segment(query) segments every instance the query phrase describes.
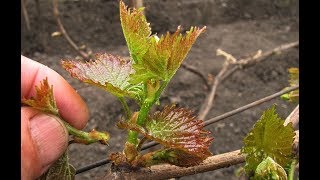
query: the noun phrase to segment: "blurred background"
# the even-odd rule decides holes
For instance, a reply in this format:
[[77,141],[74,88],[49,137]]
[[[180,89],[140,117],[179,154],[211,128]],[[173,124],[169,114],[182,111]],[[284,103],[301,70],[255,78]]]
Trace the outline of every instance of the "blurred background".
[[[107,157],[110,152],[121,151],[126,138],[126,132],[118,129],[115,125],[122,113],[121,105],[116,98],[101,89],[84,84],[70,77],[68,73],[61,68],[60,59],[74,59],[81,55],[68,42],[61,32],[54,9],[58,8],[60,21],[67,33],[80,51],[86,54],[102,52],[128,57],[129,53],[121,29],[119,15],[119,0],[22,0],[21,17],[21,53],[26,56],[50,67],[62,75],[73,86],[86,102],[90,111],[90,119],[85,130],[97,129],[109,131],[111,135],[110,147],[97,144],[88,146],[82,145],[70,145],[70,161],[77,169]],[[206,76],[213,77],[217,75],[223,64],[224,58],[215,54],[218,47],[239,59],[255,54],[259,49],[263,52],[270,50],[282,44],[299,41],[299,0],[173,0],[142,0],[146,17],[151,26],[153,33],[160,35],[167,31],[174,32],[180,24],[185,32],[192,26],[207,26],[206,32],[202,34],[192,48],[186,59],[185,63],[193,67]],[[236,71],[218,87],[214,103],[206,119],[211,118],[249,103],[278,91],[289,85],[287,68],[299,66],[299,48],[297,47],[271,57],[251,67]],[[293,110],[296,104],[288,103],[278,98],[207,127],[215,139],[210,148],[212,154],[218,154],[242,148],[242,140],[267,107],[273,104],[277,104],[277,111],[283,119]],[[181,68],[166,89],[161,99],[161,105],[153,110],[161,109],[166,104],[173,103],[189,108],[198,113],[209,90],[198,76],[188,70]],[[179,179],[239,179],[235,173],[243,164],[214,171],[181,178]],[[104,176],[110,165],[105,165],[77,175],[76,179],[83,180],[99,178]],[[131,6],[141,6],[134,1],[123,1]],[[134,101],[129,101],[129,105],[133,108],[138,108]]]

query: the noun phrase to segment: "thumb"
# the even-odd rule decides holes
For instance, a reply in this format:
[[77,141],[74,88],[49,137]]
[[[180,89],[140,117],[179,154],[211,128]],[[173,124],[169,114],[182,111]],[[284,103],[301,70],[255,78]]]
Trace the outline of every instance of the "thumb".
[[61,156],[66,149],[68,144],[68,133],[62,122],[59,118],[49,115],[41,113],[40,112],[29,107],[22,107],[21,110],[21,149],[21,161],[22,179],[34,179],[40,176]]

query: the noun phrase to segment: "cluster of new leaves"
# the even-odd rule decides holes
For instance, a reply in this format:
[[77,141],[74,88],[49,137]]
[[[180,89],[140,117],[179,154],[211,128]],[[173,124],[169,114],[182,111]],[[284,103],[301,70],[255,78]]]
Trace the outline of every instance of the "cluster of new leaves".
[[44,112],[50,113],[55,115],[59,115],[58,109],[54,98],[53,92],[53,88],[52,86],[50,87],[48,83],[48,79],[47,78],[40,82],[40,87],[36,86],[36,96],[29,99],[27,99],[24,97],[23,96],[22,103],[26,105],[27,105]]
[[[249,133],[244,139],[244,146],[240,151],[246,155],[246,162],[245,169],[248,174],[255,172],[263,167],[265,167],[265,163],[272,164],[268,161],[260,165],[259,164],[268,158],[270,158],[278,164],[283,167],[292,161],[293,156],[293,152],[292,147],[294,139],[295,134],[291,122],[286,126],[283,125],[284,121],[280,118],[278,116],[275,111],[275,106],[274,106],[264,112],[260,119],[256,123],[253,128]],[[268,169],[276,169],[270,167]],[[258,165],[261,168],[257,169]]]
[[203,129],[204,124],[202,120],[197,120],[195,116],[192,115],[192,111],[182,108],[176,108],[174,104],[170,106],[165,106],[162,111],[158,111],[148,118],[144,127],[138,126],[132,123],[123,121],[119,122],[119,127],[137,131],[142,134],[147,138],[155,141],[163,145],[164,149],[144,155],[142,164],[146,165],[146,166],[162,162],[166,162],[181,166],[190,166],[198,164],[211,155],[208,149],[213,139],[214,138],[209,137],[210,132]]
[[[40,82],[40,87],[35,86],[36,90],[36,96],[28,99],[24,97],[22,99],[22,104],[27,105],[34,108],[46,113],[52,114],[61,118],[59,112],[54,96],[53,91],[53,86],[48,84],[48,80],[47,78]],[[46,180],[53,179],[74,179],[75,169],[68,162],[67,150],[49,169],[40,179]],[[69,134],[74,135],[74,142],[86,144],[94,143],[95,142],[99,142],[106,145],[110,135],[106,132],[99,132],[94,130],[88,133],[77,130],[69,125],[67,122],[63,122],[68,130]]]
[[[162,112],[157,112],[153,115],[148,117],[151,106],[158,101],[162,91],[178,69],[198,36],[204,31],[206,27],[201,28],[193,27],[183,35],[180,32],[182,28],[178,27],[175,33],[171,34],[169,32],[159,38],[157,35],[151,35],[151,29],[143,13],[143,8],[137,9],[130,9],[120,0],[120,17],[123,33],[131,56],[131,60],[125,60],[120,57],[107,54],[96,54],[95,57],[87,62],[82,62],[71,60],[63,60],[62,65],[73,77],[78,79],[83,82],[98,86],[118,97],[122,102],[127,112],[127,121],[120,122],[120,126],[129,130],[129,139],[125,146],[124,153],[128,162],[131,162],[138,157],[137,146],[137,133],[140,133],[150,140],[156,141],[164,145],[165,149],[153,153],[145,156],[140,159],[149,159],[139,163],[145,165],[155,162],[167,162],[178,165],[185,166],[198,164],[207,157],[211,155],[208,149],[213,138],[208,137],[209,132],[203,129],[203,121],[197,120],[188,110],[171,106],[166,106]],[[127,97],[135,99],[141,108],[136,117],[132,116],[122,97]],[[113,156],[118,158],[114,162],[124,158],[118,154]],[[183,156],[189,160],[184,160]]]
[[180,32],[180,26],[174,34],[167,33],[166,35],[159,38],[155,35],[151,35],[151,29],[143,13],[143,8],[131,10],[120,0],[120,18],[123,31],[131,57],[131,61],[126,61],[120,57],[118,57],[108,54],[96,54],[93,60],[86,62],[81,62],[70,60],[65,60],[61,62],[65,69],[70,72],[72,76],[84,82],[98,86],[103,88],[107,91],[119,97],[126,96],[136,99],[140,103],[143,101],[147,92],[144,92],[144,84],[149,80],[162,80],[168,82],[172,77],[180,66],[196,39],[205,30],[205,26],[201,29],[193,27],[183,36]]
[[[299,69],[297,68],[290,68],[288,69],[289,75],[289,81],[290,87],[292,87],[298,85],[299,85]],[[299,91],[298,89],[293,91],[292,91],[281,96],[281,98],[290,102],[299,102]]]
[[[40,87],[36,86],[35,85],[36,90],[36,94],[35,97],[31,97],[27,100],[24,96],[22,99],[22,104],[27,105],[34,108],[47,113],[52,114],[61,118],[62,120],[62,117],[60,116],[58,107],[57,107],[53,92],[53,86],[49,86],[48,79],[47,78],[40,82]],[[64,120],[64,124],[68,130],[69,134],[72,134],[74,139],[73,139],[75,143],[90,144],[95,142],[99,142],[102,144],[106,144],[109,139],[109,134],[106,132],[101,132],[94,130],[93,130],[89,133],[78,130],[74,128],[66,122]]]
[[[54,98],[53,91],[53,87],[49,85],[48,80],[47,78],[40,82],[40,87],[36,86],[36,96],[29,99],[27,99],[23,97],[22,102],[24,104],[32,107],[41,111],[59,116],[58,110],[55,99]],[[74,179],[75,171],[75,169],[68,162],[67,152],[65,152],[52,166],[40,179],[42,180],[61,179],[65,179],[69,180]]]

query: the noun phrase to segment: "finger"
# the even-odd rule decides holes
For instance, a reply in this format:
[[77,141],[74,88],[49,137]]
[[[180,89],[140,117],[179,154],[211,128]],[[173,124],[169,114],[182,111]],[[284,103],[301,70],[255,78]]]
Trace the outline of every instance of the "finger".
[[68,133],[61,120],[56,117],[50,116],[34,109],[29,107],[22,107],[21,110],[21,173],[22,179],[36,179],[48,169],[63,153],[66,149],[68,145]]
[[88,109],[86,105],[78,93],[71,87],[67,81],[56,72],[48,67],[25,57],[21,55],[21,97],[29,98],[35,95],[35,85],[39,85],[42,80],[48,77],[48,81],[50,85],[53,85],[53,89],[55,98],[61,117],[72,125],[76,128],[81,129],[85,126],[89,117]]

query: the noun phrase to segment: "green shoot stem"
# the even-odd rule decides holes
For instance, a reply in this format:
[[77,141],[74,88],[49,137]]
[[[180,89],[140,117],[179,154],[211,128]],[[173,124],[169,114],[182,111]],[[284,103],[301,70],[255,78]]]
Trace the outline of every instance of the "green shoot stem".
[[[149,112],[151,108],[155,101],[148,98],[143,102],[143,103],[139,112],[138,118],[137,120],[137,124],[141,126],[145,123],[145,119],[146,119]],[[138,145],[138,132],[132,131],[130,129],[128,136],[128,142],[132,143],[133,144]]]
[[68,132],[70,135],[74,135],[74,136],[82,139],[86,139],[90,140],[90,138],[88,138],[88,133],[77,129],[73,127],[69,124],[64,121],[63,121],[66,128],[67,128]]
[[293,180],[294,176],[295,168],[296,164],[296,160],[293,160],[290,167],[288,175],[288,180]]
[[139,143],[138,140],[138,133],[134,131],[130,130],[129,130],[127,142],[129,142],[136,145]]
[[140,109],[138,117],[137,122],[138,125],[143,126],[145,123],[145,121],[151,108],[155,101],[154,102],[154,98],[151,99],[147,98],[143,103],[141,109]]
[[109,136],[105,134],[102,132],[97,132],[98,134],[97,136],[90,134],[90,133],[79,130],[73,127],[69,124],[67,122],[63,121],[64,124],[67,129],[69,134],[74,136],[78,140],[75,142],[78,142],[84,144],[91,144],[97,142],[99,142],[103,144],[107,144],[106,143],[102,143],[109,140]]
[[[163,90],[164,90],[168,83],[168,81],[163,81],[163,82],[160,87],[152,98],[146,98],[143,103],[139,112],[137,123],[138,125],[142,126],[144,125],[149,112],[153,104],[158,101],[161,95]],[[133,144],[138,145],[139,141],[138,140],[138,133],[130,130],[128,134],[128,142],[129,142]]]
[[168,85],[169,81],[164,81],[162,85],[160,87],[158,91],[156,92],[155,97],[154,103],[158,101],[163,91],[166,87]]
[[125,97],[118,97],[118,98],[122,105],[125,113],[126,120],[129,120],[131,118],[132,114],[128,105],[124,98]]

